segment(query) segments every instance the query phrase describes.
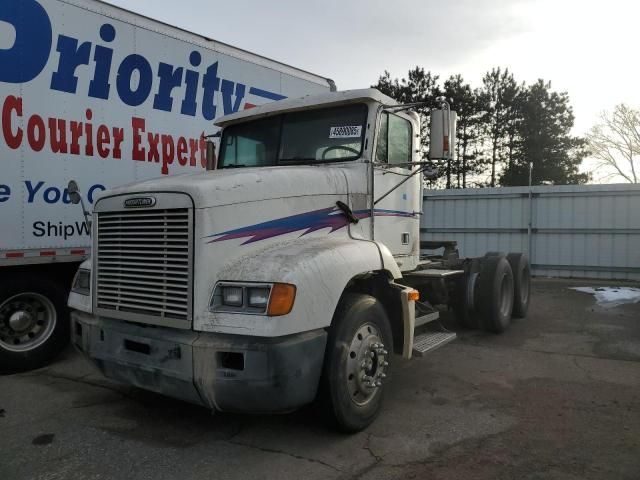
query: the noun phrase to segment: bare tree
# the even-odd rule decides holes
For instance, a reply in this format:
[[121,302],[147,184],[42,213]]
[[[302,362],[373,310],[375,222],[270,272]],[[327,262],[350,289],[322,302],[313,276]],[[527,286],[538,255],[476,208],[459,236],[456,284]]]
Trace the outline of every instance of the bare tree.
[[616,106],[612,114],[605,112],[601,113],[601,122],[593,127],[587,136],[587,143],[591,154],[598,162],[598,169],[602,168],[610,172],[605,178],[621,177],[629,183],[639,183],[640,155],[640,111],[623,104]]

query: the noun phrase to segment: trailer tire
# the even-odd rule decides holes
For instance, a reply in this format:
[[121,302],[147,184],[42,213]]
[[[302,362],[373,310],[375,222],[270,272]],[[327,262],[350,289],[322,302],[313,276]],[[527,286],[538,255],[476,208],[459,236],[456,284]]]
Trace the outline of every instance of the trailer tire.
[[530,278],[531,278],[529,261],[527,256],[522,253],[509,253],[507,257],[513,273],[514,281],[514,301],[512,317],[517,318],[522,318],[526,317],[530,301]]
[[484,258],[481,265],[478,281],[478,294],[477,298],[478,310],[481,316],[483,329],[495,333],[503,333],[510,324],[514,301],[514,287],[513,274],[509,263],[505,256],[490,256]]
[[68,344],[70,328],[67,303],[67,293],[64,288],[46,276],[35,277],[31,275],[18,274],[12,278],[0,281],[0,373],[14,373],[42,367],[60,352]]
[[362,430],[371,424],[377,416],[381,407],[384,391],[385,378],[388,372],[389,354],[385,349],[393,350],[393,343],[391,327],[384,307],[378,300],[369,295],[348,293],[343,296],[337,307],[329,333],[320,391],[322,406],[331,421],[341,432],[354,433]]

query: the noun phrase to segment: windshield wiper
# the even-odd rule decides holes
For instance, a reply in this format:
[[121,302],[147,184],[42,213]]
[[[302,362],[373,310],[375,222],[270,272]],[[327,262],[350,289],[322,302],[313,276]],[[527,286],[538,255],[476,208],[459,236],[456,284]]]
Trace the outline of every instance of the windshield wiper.
[[280,159],[279,158],[278,163],[293,163],[314,162],[318,161],[314,158],[293,157],[292,158]]
[[224,165],[219,169],[234,168],[244,168],[247,166],[244,164],[230,164],[228,165]]

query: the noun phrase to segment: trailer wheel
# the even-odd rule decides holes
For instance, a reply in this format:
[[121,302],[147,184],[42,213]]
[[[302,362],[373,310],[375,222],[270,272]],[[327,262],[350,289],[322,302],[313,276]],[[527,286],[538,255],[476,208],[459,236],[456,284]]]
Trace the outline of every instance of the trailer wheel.
[[515,318],[522,318],[526,317],[530,299],[530,267],[528,259],[526,255],[522,253],[509,253],[507,257],[513,273],[514,281],[514,302],[512,316]]
[[321,399],[326,412],[335,423],[339,430],[350,433],[361,431],[374,421],[380,410],[383,396],[385,379],[389,370],[389,354],[386,349],[391,350],[393,342],[391,329],[387,315],[381,303],[372,296],[361,294],[347,294],[341,300],[337,308],[329,334],[321,388]]
[[483,328],[491,332],[498,333],[504,332],[510,323],[514,301],[514,287],[513,274],[506,257],[498,256],[490,256],[483,259],[478,280],[478,310],[481,316]]
[[27,277],[19,274],[10,280],[5,280],[0,283],[0,372],[11,373],[42,367],[63,349],[69,338],[69,313],[66,305],[67,293],[62,287],[45,277]]

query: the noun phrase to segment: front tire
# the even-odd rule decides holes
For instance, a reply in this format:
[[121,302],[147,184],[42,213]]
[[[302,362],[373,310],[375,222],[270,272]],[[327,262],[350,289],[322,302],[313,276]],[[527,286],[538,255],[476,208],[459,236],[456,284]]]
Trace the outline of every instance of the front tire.
[[372,296],[361,294],[345,294],[337,307],[329,334],[321,390],[325,409],[340,431],[351,433],[361,431],[372,423],[380,411],[384,390],[385,381],[389,368],[389,353],[386,349],[391,350],[393,343],[391,329],[387,315],[381,303]]
[[69,312],[66,305],[67,293],[63,288],[46,277],[29,276],[19,273],[15,278],[3,280],[0,284],[0,373],[13,373],[42,367],[61,351],[69,340]]

